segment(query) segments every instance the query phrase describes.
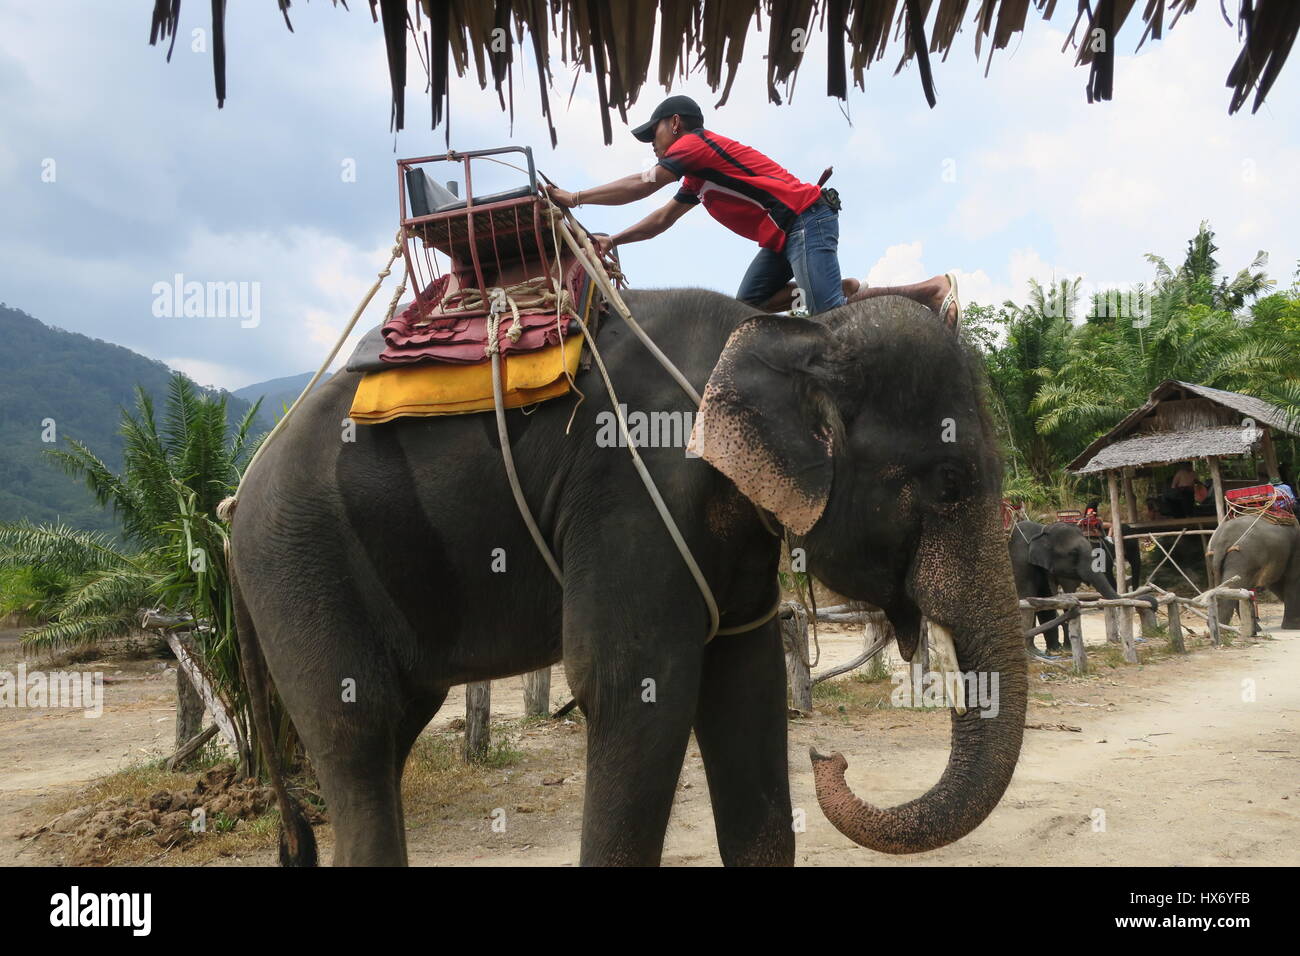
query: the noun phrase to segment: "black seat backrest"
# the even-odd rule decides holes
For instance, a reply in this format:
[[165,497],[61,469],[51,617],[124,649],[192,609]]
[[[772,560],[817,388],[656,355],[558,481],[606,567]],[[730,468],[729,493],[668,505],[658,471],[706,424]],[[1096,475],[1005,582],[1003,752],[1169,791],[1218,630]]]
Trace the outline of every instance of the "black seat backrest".
[[[408,199],[412,217],[421,217],[466,207],[466,200],[456,195],[431,178],[424,169],[408,169],[405,173]],[[474,202],[479,205],[526,197],[535,193],[532,186],[525,184],[521,186],[486,195],[474,197]]]
[[408,198],[412,217],[421,217],[463,206],[465,201],[431,178],[424,169],[407,169],[406,180]]

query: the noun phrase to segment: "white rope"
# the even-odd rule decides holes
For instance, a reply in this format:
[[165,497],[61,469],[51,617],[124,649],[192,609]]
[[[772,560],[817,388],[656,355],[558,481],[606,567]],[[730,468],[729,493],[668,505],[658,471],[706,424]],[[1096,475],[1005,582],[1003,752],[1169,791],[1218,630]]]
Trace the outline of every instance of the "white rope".
[[[594,338],[583,317],[578,315],[577,320],[582,328],[594,360],[607,389],[622,438],[630,454],[634,466],[655,508],[699,589],[709,615],[710,625],[704,642],[710,642],[719,633],[720,613],[710,587],[648,470],[641,458],[632,439],[615,390]],[[588,250],[582,249],[570,231],[564,218],[568,216],[547,197],[547,201],[552,211],[550,217],[554,239],[556,233],[562,236],[575,257],[610,300],[633,327],[693,400],[698,408],[700,400],[692,386],[631,318],[626,306],[604,273],[599,257],[587,242]],[[557,243],[557,281],[559,268]],[[761,623],[771,619],[770,614]]]
[[[400,228],[389,260],[359,304],[329,354],[294,402],[261,443],[245,468],[233,495],[223,500],[217,507],[217,517],[221,520],[229,520],[237,504],[239,491],[265,450],[280,433],[337,356],[364,311],[384,281],[391,273],[391,266],[402,253],[403,239]],[[404,275],[389,306],[389,318],[406,286],[406,278]]]
[[[494,308],[488,315],[487,332],[488,336],[487,351],[491,361],[494,408],[501,451],[513,497],[530,535],[557,582],[563,589],[563,577],[559,566],[532,515],[519,482],[512,454],[506,420],[501,375],[501,358],[499,346],[499,333],[500,311]],[[511,301],[516,329],[518,326],[518,313]]]

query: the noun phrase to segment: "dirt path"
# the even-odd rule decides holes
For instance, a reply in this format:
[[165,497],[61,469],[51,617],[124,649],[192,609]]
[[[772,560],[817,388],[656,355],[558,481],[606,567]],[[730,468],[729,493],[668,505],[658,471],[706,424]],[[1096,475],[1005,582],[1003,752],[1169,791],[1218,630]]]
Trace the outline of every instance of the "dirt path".
[[[12,708],[0,707],[0,866],[43,862],[15,835],[47,819],[41,815],[40,805],[50,797],[61,795],[93,779],[170,753],[173,748],[175,709],[175,671],[162,661],[148,659],[128,661],[89,660],[55,667],[28,661],[27,668],[103,674],[104,711],[97,717],[87,718],[81,710]],[[22,656],[17,641],[20,630],[0,630],[0,669],[14,673]]]
[[[842,750],[850,760],[848,780],[858,794],[879,804],[901,803],[923,792],[939,775],[948,757],[947,712],[840,709],[836,698],[819,698],[816,715],[790,723],[791,782],[794,805],[806,811],[806,831],[798,837],[800,865],[1107,865],[1297,864],[1300,852],[1300,632],[1274,631],[1274,640],[1111,669],[1094,659],[1100,675],[1081,680],[1032,678],[1028,724],[1079,726],[1081,732],[1028,729],[1019,768],[1007,795],[986,823],[958,844],[916,857],[892,858],[855,848],[825,821],[816,805],[807,749]],[[14,835],[41,821],[41,803],[104,773],[168,752],[172,736],[172,677],[151,660],[122,665],[76,664],[77,669],[106,671],[105,714],[94,721],[64,711],[0,711],[0,865],[44,862],[39,853]],[[525,754],[518,764],[492,773],[482,792],[441,808],[409,833],[411,863],[427,865],[570,865],[578,858],[585,745],[581,725],[546,725],[513,731],[513,745]],[[702,763],[691,742],[664,850],[668,865],[713,865],[719,863]],[[848,659],[862,647],[860,634],[836,627],[822,631],[822,668]],[[520,678],[493,683],[493,717],[522,714]],[[442,734],[463,710],[463,691],[457,688],[428,731]],[[568,698],[561,668],[557,667],[551,696],[558,703]],[[1088,645],[1104,646],[1099,621],[1088,621]],[[13,667],[12,646],[0,641],[0,669]],[[220,864],[270,864],[268,852]],[[1263,623],[1276,625],[1281,607],[1264,605]],[[493,831],[491,813],[504,811],[505,832]],[[329,833],[322,830],[322,859],[329,859]]]

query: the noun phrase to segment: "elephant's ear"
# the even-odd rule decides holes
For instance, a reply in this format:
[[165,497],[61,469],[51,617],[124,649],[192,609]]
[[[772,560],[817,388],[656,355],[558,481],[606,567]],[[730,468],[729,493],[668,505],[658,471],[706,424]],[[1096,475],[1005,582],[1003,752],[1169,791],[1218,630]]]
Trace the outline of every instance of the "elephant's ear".
[[836,408],[814,372],[814,363],[827,352],[831,335],[823,325],[804,319],[756,315],[735,328],[709,379],[687,451],[704,459],[733,481],[739,490],[756,504],[774,514],[781,524],[800,535],[811,530],[825,509],[832,486],[834,436],[843,432]]
[[1029,560],[1032,565],[1047,571],[1053,571],[1052,560],[1052,546],[1050,537],[1045,528],[1031,539],[1029,547]]

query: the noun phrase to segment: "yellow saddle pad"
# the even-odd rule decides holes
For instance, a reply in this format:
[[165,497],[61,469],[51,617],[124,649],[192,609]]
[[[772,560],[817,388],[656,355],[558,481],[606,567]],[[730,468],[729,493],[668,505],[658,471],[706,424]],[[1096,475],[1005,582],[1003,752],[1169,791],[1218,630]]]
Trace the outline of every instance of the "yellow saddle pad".
[[[494,409],[491,362],[473,364],[428,363],[382,370],[364,375],[354,397],[349,417],[359,424],[377,424],[408,416],[418,417],[470,413]],[[525,353],[503,356],[502,367],[503,402],[506,408],[525,406],[566,394],[570,389],[570,376],[576,375],[583,346],[583,334],[576,332],[569,335],[564,343]]]

